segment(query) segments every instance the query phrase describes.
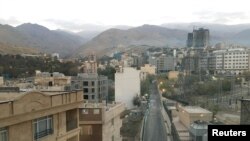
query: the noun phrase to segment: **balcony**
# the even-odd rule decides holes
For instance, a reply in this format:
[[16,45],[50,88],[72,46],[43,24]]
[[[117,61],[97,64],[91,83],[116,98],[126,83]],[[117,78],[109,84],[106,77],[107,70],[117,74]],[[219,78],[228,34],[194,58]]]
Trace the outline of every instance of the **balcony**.
[[39,132],[35,133],[34,136],[35,141],[36,140],[40,138],[44,137],[48,135],[53,134],[53,129],[49,129]]
[[78,128],[77,119],[73,119],[75,120],[67,121],[66,124],[66,128],[67,132],[72,130]]

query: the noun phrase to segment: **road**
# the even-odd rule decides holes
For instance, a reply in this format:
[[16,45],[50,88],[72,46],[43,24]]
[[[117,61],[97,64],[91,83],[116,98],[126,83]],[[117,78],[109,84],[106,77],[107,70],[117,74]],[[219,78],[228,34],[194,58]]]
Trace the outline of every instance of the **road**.
[[145,126],[143,141],[166,141],[167,139],[166,128],[165,130],[164,121],[161,112],[162,105],[161,104],[160,96],[157,90],[157,87],[153,84],[151,84],[151,88],[150,89],[151,93],[150,98],[150,106],[148,114],[146,118],[146,122],[144,128]]

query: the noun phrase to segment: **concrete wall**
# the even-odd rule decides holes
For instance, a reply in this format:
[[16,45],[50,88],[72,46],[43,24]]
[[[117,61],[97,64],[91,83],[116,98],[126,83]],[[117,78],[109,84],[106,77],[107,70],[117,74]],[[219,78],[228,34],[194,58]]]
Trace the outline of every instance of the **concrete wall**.
[[[112,141],[112,136],[114,139],[114,141],[122,141],[122,139],[120,135],[120,129],[122,125],[122,120],[120,119],[120,115],[117,116],[113,118],[113,119],[108,121],[104,124],[102,128],[103,128],[103,133],[102,131],[103,140],[101,141]],[[111,121],[113,120],[113,122]]]
[[133,68],[123,68],[123,72],[119,72],[115,73],[115,101],[125,103],[127,108],[130,109],[134,107],[133,104],[133,99],[136,95],[140,95],[140,71]]
[[[66,119],[66,111],[69,110],[78,108],[82,101],[82,92],[78,93],[74,92],[70,93],[62,93],[54,95],[45,94],[38,92],[29,92],[25,94],[20,94],[20,96],[16,98],[12,101],[0,103],[0,112],[1,110],[0,119],[0,128],[5,127],[8,129],[9,137],[9,141],[33,141],[34,136],[33,121],[36,119],[46,116],[52,116],[53,120],[53,133],[42,138],[40,138],[44,141],[66,141],[69,139],[72,141],[78,141],[80,129],[77,123],[77,127],[67,132],[66,129],[67,124]],[[79,118],[78,110],[71,116]],[[58,104],[53,104],[56,102]]]
[[1,87],[4,83],[4,81],[3,77],[0,77],[0,85]]
[[196,108],[193,110],[197,110],[195,112],[191,112],[185,109],[187,108],[183,107],[179,107],[179,110],[178,115],[180,120],[184,125],[185,127],[189,128],[190,125],[195,121],[199,120],[206,121],[208,122],[212,120],[212,112],[210,112],[204,109],[197,107],[201,110],[199,112]]
[[168,79],[177,79],[179,74],[179,72],[177,71],[171,71],[169,72],[168,73]]
[[144,72],[149,73],[147,74],[155,75],[156,73],[156,66],[148,64],[144,64],[146,65],[143,67],[141,67],[141,71]]

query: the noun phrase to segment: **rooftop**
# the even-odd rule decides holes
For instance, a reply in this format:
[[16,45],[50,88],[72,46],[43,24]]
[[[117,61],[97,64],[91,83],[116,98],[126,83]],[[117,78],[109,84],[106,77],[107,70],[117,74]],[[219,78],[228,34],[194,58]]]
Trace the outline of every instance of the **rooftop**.
[[182,108],[189,113],[211,113],[211,112],[207,110],[197,106],[186,106]]
[[122,104],[124,103],[118,102],[113,102],[112,104],[110,103],[106,104],[106,102],[104,101],[101,103],[86,103],[80,104],[82,105],[78,108],[107,108],[107,110],[121,104]]
[[19,97],[20,97],[28,93],[33,92],[37,92],[42,93],[46,95],[56,95],[70,93],[72,92],[62,91],[40,91],[42,92],[38,91],[29,91],[27,92],[0,92],[0,103],[12,101],[18,98]]

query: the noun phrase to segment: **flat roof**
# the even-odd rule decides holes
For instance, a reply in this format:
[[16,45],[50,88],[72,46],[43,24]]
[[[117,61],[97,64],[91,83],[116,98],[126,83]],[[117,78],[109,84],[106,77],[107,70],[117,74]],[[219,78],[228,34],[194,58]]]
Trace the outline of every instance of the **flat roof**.
[[209,111],[200,107],[196,106],[186,106],[182,108],[187,111],[189,113],[213,113]]
[[0,92],[0,103],[3,102],[14,100],[15,98],[24,94],[24,92]]
[[79,106],[79,108],[112,108],[123,103],[120,102],[116,102],[114,103],[110,104],[112,103],[108,103],[106,106],[106,103],[84,103]]
[[22,92],[0,92],[0,103],[2,103],[12,101],[18,97],[19,97],[28,93],[32,92],[36,92],[45,94],[50,95],[56,95],[70,93],[75,92],[77,91],[69,91],[71,92],[67,91],[32,91],[24,92],[20,91]]

